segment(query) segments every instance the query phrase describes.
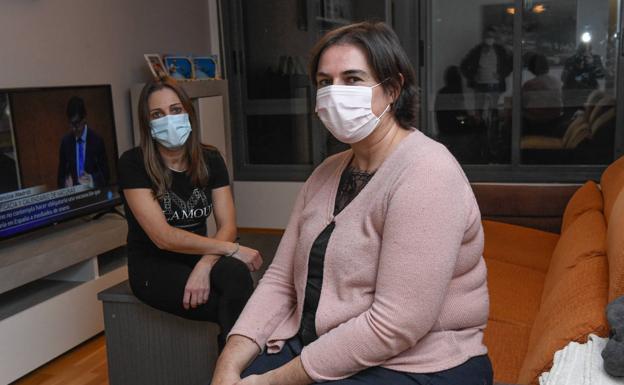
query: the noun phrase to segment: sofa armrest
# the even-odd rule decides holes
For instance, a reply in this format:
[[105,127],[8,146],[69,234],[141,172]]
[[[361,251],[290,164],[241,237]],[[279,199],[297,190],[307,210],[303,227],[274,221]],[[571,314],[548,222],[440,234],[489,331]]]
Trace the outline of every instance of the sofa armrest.
[[564,210],[569,200],[580,185],[576,184],[510,184],[488,183],[473,183],[472,187],[481,211],[482,218],[506,223],[515,224],[551,232],[559,233]]

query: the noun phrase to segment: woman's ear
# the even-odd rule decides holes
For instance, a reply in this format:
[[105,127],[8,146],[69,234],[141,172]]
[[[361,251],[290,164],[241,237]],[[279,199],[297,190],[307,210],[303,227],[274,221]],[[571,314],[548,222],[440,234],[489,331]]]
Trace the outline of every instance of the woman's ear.
[[394,104],[397,100],[400,94],[402,88],[404,84],[404,77],[402,73],[398,73],[399,86],[397,87],[393,87],[392,91],[391,92],[392,104]]

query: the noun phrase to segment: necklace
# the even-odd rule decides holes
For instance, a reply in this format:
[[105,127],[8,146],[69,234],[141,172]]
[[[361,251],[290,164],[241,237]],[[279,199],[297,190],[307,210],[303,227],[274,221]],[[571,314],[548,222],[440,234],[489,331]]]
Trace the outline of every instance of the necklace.
[[184,172],[187,170],[185,169],[179,170],[174,168],[170,166],[168,166],[169,169],[175,172],[180,172],[178,173]]

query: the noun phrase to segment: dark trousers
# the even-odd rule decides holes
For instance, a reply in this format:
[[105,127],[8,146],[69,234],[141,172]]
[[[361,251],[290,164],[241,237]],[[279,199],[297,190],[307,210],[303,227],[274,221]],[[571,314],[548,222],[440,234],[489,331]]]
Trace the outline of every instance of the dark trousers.
[[[420,374],[397,371],[380,367],[371,367],[343,380],[325,382],[322,384],[341,385],[492,385],[493,375],[491,364],[487,355],[472,357],[461,365],[441,372]],[[242,374],[243,378],[253,374],[262,374],[285,364],[300,354],[303,347],[299,338],[295,337],[287,341],[281,352],[274,354],[269,354],[265,352],[254,360],[251,364]]]
[[236,321],[253,291],[253,282],[250,274],[245,264],[237,259],[229,257],[221,257],[212,268],[210,276],[210,290],[208,302],[195,308],[184,309],[183,304],[184,289],[189,276],[200,257],[189,255],[179,256],[155,257],[129,256],[129,278],[132,291],[139,300],[153,307],[188,319],[214,322],[219,324],[221,331],[219,338],[219,346],[223,348],[224,340]]

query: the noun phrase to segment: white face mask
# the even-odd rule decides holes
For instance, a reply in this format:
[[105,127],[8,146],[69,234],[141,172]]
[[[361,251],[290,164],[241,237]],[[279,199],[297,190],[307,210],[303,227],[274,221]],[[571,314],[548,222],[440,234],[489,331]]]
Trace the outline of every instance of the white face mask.
[[188,114],[184,113],[182,114],[168,115],[150,121],[151,133],[152,137],[163,146],[170,149],[179,147],[185,144],[192,129],[190,123]]
[[371,87],[365,86],[331,85],[322,88],[317,91],[316,102],[316,112],[323,123],[336,139],[344,143],[351,144],[361,141],[372,133],[378,124],[381,118],[390,108],[390,103],[386,108],[382,114],[377,118],[372,111],[372,89],[382,83]]

